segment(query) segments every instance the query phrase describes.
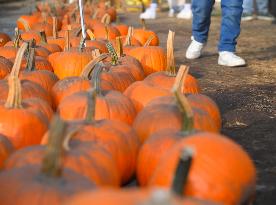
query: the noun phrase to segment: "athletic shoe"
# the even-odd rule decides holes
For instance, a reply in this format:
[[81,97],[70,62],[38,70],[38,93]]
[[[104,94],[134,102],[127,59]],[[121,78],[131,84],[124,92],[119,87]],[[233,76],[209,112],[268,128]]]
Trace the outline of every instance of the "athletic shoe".
[[232,67],[245,66],[246,64],[245,60],[238,56],[233,53],[234,52],[222,51],[224,52],[219,52],[218,64],[220,65]]

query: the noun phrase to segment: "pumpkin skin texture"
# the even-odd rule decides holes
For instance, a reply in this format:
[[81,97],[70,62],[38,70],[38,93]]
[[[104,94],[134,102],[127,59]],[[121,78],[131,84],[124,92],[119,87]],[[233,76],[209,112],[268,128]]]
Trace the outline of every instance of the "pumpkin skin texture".
[[[133,121],[133,126],[137,133],[142,143],[143,142],[150,137],[153,133],[161,131],[161,130],[170,129],[177,131],[181,130],[182,123],[183,117],[178,107],[177,103],[175,103],[174,97],[168,96],[160,97],[155,99],[148,104],[137,116],[134,122]],[[203,110],[196,108],[192,107],[194,114],[194,128],[200,130],[208,131],[213,132],[219,132],[219,131],[215,124],[212,120],[208,113]]]
[[38,205],[36,204],[45,205],[60,205],[64,201],[70,196],[78,192],[82,192],[86,190],[94,188],[93,184],[87,180],[87,178],[77,174],[70,170],[65,170],[62,179],[50,178],[45,176],[40,173],[40,167],[34,166],[28,166],[18,169],[14,169],[2,172],[0,175],[0,182],[6,184],[0,187],[0,196],[2,205]]
[[56,57],[53,62],[50,61],[53,67],[55,75],[56,74],[57,75],[59,79],[63,79],[66,77],[79,76],[85,66],[86,65],[92,60],[92,56],[90,53],[74,51],[65,51],[67,52],[56,53],[55,57]]
[[180,151],[182,148],[189,146],[195,148],[195,153],[185,188],[185,195],[199,198],[225,204],[242,204],[255,193],[256,185],[256,171],[255,167],[247,153],[238,145],[231,140],[225,137],[221,137],[213,136],[206,132],[204,137],[195,135],[184,138],[174,146],[163,156],[154,173],[148,185],[153,186],[170,187]]
[[[214,203],[202,201],[197,199],[189,198],[190,197],[179,198],[176,196],[169,193],[168,190],[160,189],[153,190],[149,189],[137,189],[131,188],[133,189],[123,189],[119,190],[111,189],[100,189],[93,191],[86,192],[78,194],[70,198],[65,205],[92,205],[90,204],[97,205],[126,205],[149,204],[156,204],[177,205],[215,205]],[[151,203],[149,202],[154,201]]]
[[8,41],[11,41],[11,39],[8,35],[4,33],[0,33],[0,47],[4,46]]
[[126,25],[124,24],[120,24],[115,26],[117,29],[118,31],[119,29],[120,35],[120,36],[124,36],[128,34],[128,28],[130,28]]
[[158,46],[159,44],[159,39],[157,35],[157,34],[152,31],[143,29],[134,29],[133,37],[139,41],[142,45],[144,45],[150,37],[151,36],[153,36],[154,37],[150,43],[149,45],[152,46]]
[[[120,181],[119,174],[112,157],[110,153],[100,146],[95,143],[82,143],[78,140],[70,140],[69,145],[70,149],[66,151],[63,161],[63,167],[71,170],[79,174],[84,176],[92,182],[99,186],[108,186],[119,187]],[[32,165],[41,165],[45,151],[46,147],[37,145],[38,146],[32,146],[19,150],[11,155],[5,166],[5,170],[10,170],[16,168],[20,168]]]
[[12,68],[12,64],[13,66],[12,62],[5,58],[1,56],[0,57],[0,79],[2,79],[6,77],[10,72]]
[[[98,95],[96,101],[96,108],[97,106],[95,117],[96,120],[106,119],[110,119],[119,121],[124,122],[131,125],[136,115],[136,111],[133,104],[128,98],[117,91],[108,91],[103,93],[103,95]],[[85,119],[88,102],[88,98],[89,96],[87,92],[83,91],[66,97],[60,103],[57,110],[62,119],[67,120],[81,120]]]
[[5,160],[6,160],[13,151],[14,149],[12,144],[5,136],[0,134],[0,171],[3,168]]
[[131,49],[128,53],[128,55],[135,57],[142,65],[145,73],[147,75],[158,71],[162,71],[166,70],[166,56],[163,49],[161,47],[151,46],[148,46],[144,47],[138,47]]

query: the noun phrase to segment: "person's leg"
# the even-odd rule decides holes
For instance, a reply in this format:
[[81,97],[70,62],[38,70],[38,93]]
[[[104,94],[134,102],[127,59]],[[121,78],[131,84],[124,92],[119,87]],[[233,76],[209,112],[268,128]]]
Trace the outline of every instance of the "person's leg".
[[183,9],[178,13],[177,18],[186,19],[191,19],[193,15],[192,16],[191,4],[191,0],[186,0],[183,5]]
[[220,42],[218,46],[219,54],[219,59],[218,63],[221,65],[230,66],[238,66],[245,65],[245,61],[241,58],[235,55],[234,53],[236,50],[237,39],[240,33],[240,28],[241,18],[243,10],[243,5],[242,7],[243,2],[240,0],[222,0],[221,2],[222,14],[221,33],[220,38]]
[[257,0],[258,17],[258,19],[265,20],[273,21],[274,19],[274,17],[269,13],[268,4],[268,0]]
[[243,3],[243,13],[245,14],[252,15],[254,11],[254,7],[253,0],[244,0]]
[[192,41],[188,48],[186,52],[186,58],[191,59],[195,59],[200,57],[203,48],[205,43],[207,42],[210,24],[211,22],[211,14],[213,6],[215,2],[215,0],[193,0],[192,3],[193,20],[192,31]]
[[211,21],[211,14],[213,6],[215,2],[215,0],[193,0],[192,3],[193,22],[192,25],[192,34],[194,38],[197,42],[204,43],[206,43],[208,38],[209,29]]

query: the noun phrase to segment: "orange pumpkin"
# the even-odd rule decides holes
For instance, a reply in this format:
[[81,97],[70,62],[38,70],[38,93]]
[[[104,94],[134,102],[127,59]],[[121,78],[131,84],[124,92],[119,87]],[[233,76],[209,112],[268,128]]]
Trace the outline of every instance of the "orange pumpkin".
[[[38,205],[36,204],[45,205],[60,205],[71,195],[90,189],[94,188],[94,184],[90,182],[87,178],[82,175],[80,175],[69,169],[63,169],[61,161],[62,161],[64,152],[62,148],[63,138],[63,133],[65,129],[65,125],[56,120],[53,121],[51,126],[49,146],[48,146],[44,155],[43,161],[41,166],[35,165],[31,165],[4,171],[0,173],[0,181],[2,185],[0,188],[1,205],[7,205],[11,204],[18,205]],[[32,132],[36,127],[34,126]]]
[[2,169],[4,165],[5,161],[13,151],[13,146],[9,140],[8,139],[8,138],[3,135],[0,134],[0,169]]
[[13,64],[12,63],[12,62],[5,58],[1,56],[0,57],[0,79],[2,79],[6,77],[10,72]]
[[5,33],[0,33],[0,47],[4,46],[7,42],[11,41],[11,38]]
[[136,39],[143,45],[147,42],[150,37],[152,37],[154,38],[150,41],[149,46],[158,46],[159,44],[159,39],[156,33],[150,30],[144,29],[134,29],[133,37]]

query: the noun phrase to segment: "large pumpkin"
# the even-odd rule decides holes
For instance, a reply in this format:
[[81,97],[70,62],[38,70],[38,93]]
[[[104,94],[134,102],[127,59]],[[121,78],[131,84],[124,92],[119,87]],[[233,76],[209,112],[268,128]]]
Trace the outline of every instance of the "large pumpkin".
[[61,163],[63,152],[61,148],[63,141],[62,133],[63,133],[66,126],[58,121],[53,121],[50,136],[50,142],[44,155],[42,166],[32,165],[27,166],[4,171],[0,173],[0,180],[1,184],[0,191],[1,205],[8,205],[12,204],[17,205],[59,205],[63,203],[68,197],[79,192],[94,188],[94,185],[90,182],[84,176],[77,174],[71,170],[67,169],[63,169]]
[[0,134],[0,169],[2,169],[5,162],[5,161],[13,151],[13,147],[12,143],[8,140],[8,138],[3,135]]

